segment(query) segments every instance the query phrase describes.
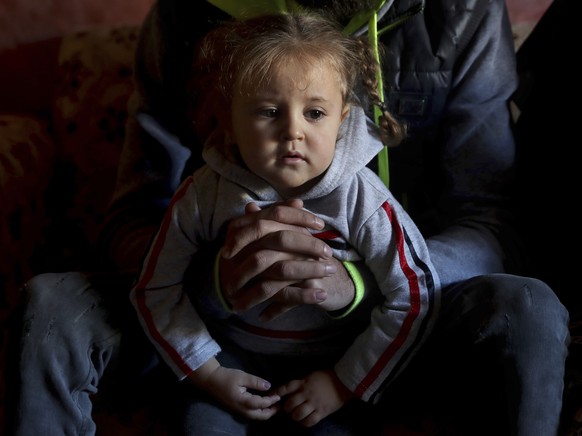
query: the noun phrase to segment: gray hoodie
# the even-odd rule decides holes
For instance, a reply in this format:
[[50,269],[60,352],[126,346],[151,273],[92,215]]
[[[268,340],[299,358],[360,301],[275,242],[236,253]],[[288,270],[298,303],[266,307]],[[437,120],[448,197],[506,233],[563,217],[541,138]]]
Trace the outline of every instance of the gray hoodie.
[[[334,367],[338,377],[353,393],[364,400],[376,400],[388,381],[404,367],[429,332],[439,304],[439,280],[430,259],[424,239],[408,215],[377,176],[365,166],[382,147],[373,127],[360,108],[353,108],[342,126],[333,161],[320,182],[302,195],[304,207],[324,220],[327,227],[315,234],[331,246],[337,259],[350,261],[363,260],[374,275],[379,288],[365,292],[358,309],[337,318],[314,306],[304,305],[267,322],[258,318],[265,305],[261,305],[241,314],[233,314],[214,287],[183,288],[183,279],[193,255],[203,243],[219,238],[229,220],[242,215],[246,204],[255,201],[262,209],[284,199],[262,179],[245,168],[225,158],[216,147],[206,145],[204,155],[207,164],[182,183],[173,198],[167,213],[146,257],[140,277],[131,294],[131,300],[147,333],[168,365],[183,379],[221,350],[209,330],[218,332],[248,351],[265,354],[322,356],[340,351],[344,353]],[[363,321],[366,328],[355,328]]]

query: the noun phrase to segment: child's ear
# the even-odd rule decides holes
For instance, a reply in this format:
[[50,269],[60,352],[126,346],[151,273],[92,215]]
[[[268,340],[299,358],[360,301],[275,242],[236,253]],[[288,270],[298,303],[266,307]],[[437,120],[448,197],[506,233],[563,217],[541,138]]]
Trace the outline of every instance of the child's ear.
[[350,111],[350,106],[351,105],[347,104],[343,107],[341,115],[341,122],[343,122],[348,115]]

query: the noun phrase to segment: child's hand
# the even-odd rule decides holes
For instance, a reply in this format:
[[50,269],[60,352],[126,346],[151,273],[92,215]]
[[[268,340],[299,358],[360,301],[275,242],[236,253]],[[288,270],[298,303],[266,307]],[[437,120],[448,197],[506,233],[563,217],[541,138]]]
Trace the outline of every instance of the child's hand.
[[341,382],[332,370],[317,371],[300,380],[293,380],[280,387],[275,389],[274,393],[282,397],[286,396],[284,403],[283,410],[294,420],[306,427],[311,427],[329,415],[338,410],[350,400],[353,395]]
[[222,367],[215,359],[212,359],[189,376],[190,381],[197,387],[207,392],[231,410],[251,419],[258,420],[267,420],[278,412],[280,398],[279,394],[261,395],[252,391],[265,392],[271,388],[270,383],[262,378],[249,374],[241,370]]

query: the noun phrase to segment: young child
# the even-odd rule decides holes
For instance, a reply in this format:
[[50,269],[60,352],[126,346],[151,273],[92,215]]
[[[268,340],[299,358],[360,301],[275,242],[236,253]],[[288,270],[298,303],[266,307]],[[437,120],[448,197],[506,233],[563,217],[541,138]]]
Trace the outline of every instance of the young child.
[[[189,416],[200,416],[188,425],[190,434],[205,434],[224,429],[242,432],[248,422],[269,420],[281,410],[304,427],[326,426],[328,416],[356,398],[374,404],[426,338],[438,307],[440,286],[422,235],[383,183],[366,165],[382,148],[381,136],[389,146],[397,144],[405,130],[384,110],[378,130],[370,121],[354,91],[364,91],[368,103],[382,107],[376,85],[377,64],[372,50],[365,40],[347,35],[321,16],[300,13],[275,15],[225,23],[209,33],[202,41],[191,71],[192,117],[197,135],[206,139],[203,154],[207,165],[182,182],[149,249],[131,298],[141,323],[160,355],[181,380],[187,378],[193,385]],[[376,278],[377,292],[358,290],[352,306],[340,314],[305,306],[267,318],[262,312],[266,303],[243,313],[234,313],[223,298],[219,287],[197,282],[192,257],[204,244],[223,238],[227,223],[247,210],[270,207],[288,199],[299,199],[305,208],[322,219],[317,237],[327,241],[332,255],[345,261],[364,260]],[[375,143],[361,142],[369,129],[376,130]]]

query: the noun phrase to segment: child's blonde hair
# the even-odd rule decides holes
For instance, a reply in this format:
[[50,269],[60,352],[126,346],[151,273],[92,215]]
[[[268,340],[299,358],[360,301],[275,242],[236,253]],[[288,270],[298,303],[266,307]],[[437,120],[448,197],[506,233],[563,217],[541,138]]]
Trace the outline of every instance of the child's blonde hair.
[[[216,126],[220,117],[229,114],[234,90],[250,90],[259,88],[269,82],[273,68],[284,66],[291,59],[308,67],[324,62],[335,70],[345,104],[373,104],[383,109],[380,124],[382,137],[386,144],[393,146],[399,143],[405,135],[405,128],[386,110],[378,93],[377,74],[379,66],[367,41],[363,38],[347,35],[332,21],[316,13],[299,12],[295,13],[262,16],[242,21],[230,21],[210,31],[199,44],[192,66],[191,80],[189,85],[192,119],[197,134],[203,141]],[[364,92],[365,97],[362,101],[356,95],[356,90]]]

